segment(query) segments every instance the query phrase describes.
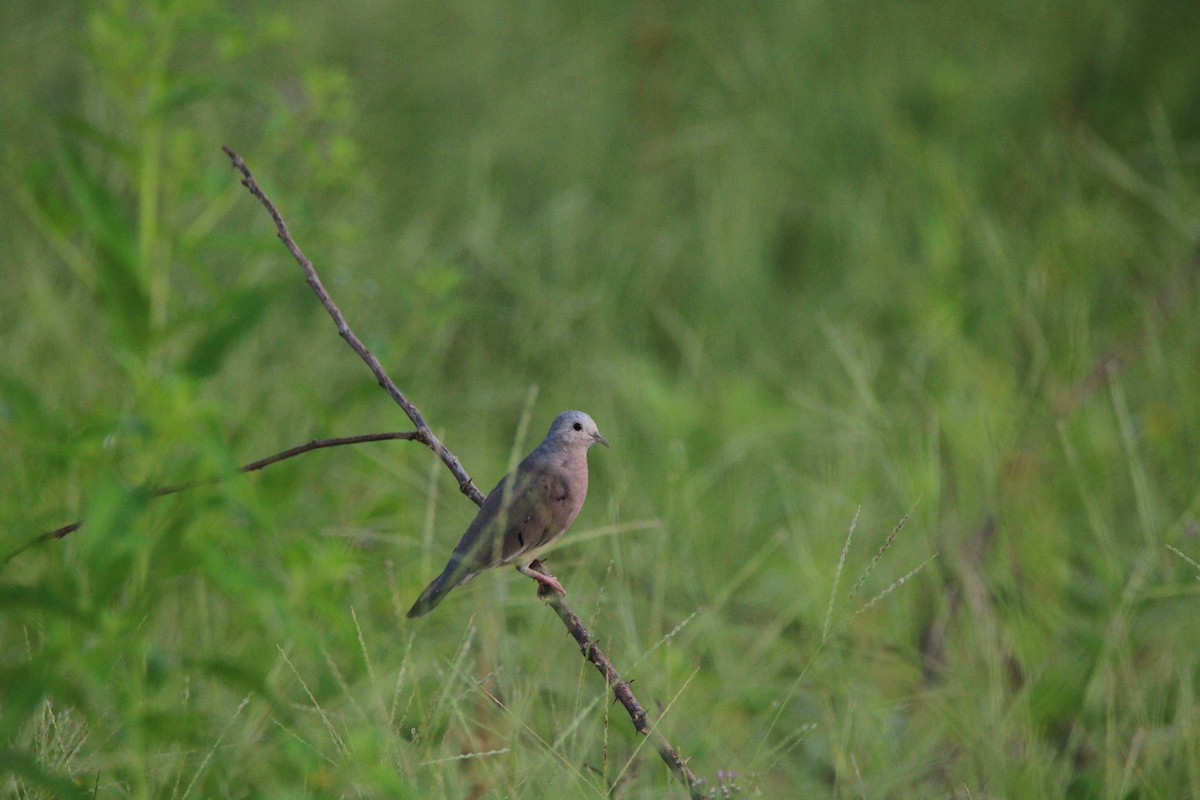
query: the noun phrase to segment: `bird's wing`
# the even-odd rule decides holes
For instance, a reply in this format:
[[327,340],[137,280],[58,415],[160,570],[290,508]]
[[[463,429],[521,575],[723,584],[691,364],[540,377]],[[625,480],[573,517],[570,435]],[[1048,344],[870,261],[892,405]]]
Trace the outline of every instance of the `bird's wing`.
[[527,476],[526,489],[522,496],[522,502],[513,505],[504,537],[503,562],[509,563],[518,559],[522,554],[536,550],[548,544],[565,530],[572,515],[572,505],[575,501],[569,480],[562,470],[554,468],[533,469]]
[[570,518],[574,499],[565,472],[552,466],[525,462],[512,475],[506,476],[488,496],[478,515],[455,548],[455,557],[467,571],[474,572],[517,560],[522,554],[547,544],[562,532]]

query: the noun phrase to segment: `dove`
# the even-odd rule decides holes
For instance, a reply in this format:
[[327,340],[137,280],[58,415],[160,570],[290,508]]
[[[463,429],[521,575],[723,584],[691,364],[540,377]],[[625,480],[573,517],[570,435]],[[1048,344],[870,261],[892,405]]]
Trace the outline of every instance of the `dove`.
[[534,569],[540,553],[569,528],[578,515],[586,497],[588,485],[587,450],[595,443],[611,446],[589,415],[580,411],[564,411],[556,416],[544,441],[490,492],[475,518],[461,537],[443,571],[425,589],[407,614],[409,618],[424,616],[439,604],[448,592],[485,570],[503,564],[515,564],[517,570],[560,595],[566,592],[557,579]]

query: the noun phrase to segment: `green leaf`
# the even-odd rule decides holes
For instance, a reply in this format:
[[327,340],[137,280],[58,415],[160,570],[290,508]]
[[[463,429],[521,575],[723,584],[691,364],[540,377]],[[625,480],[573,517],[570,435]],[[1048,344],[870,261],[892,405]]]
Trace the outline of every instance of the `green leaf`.
[[79,798],[83,800],[92,796],[89,790],[66,777],[53,774],[44,769],[35,756],[23,751],[4,747],[0,752],[0,773],[8,773],[46,790],[54,797],[65,798]]
[[225,358],[238,343],[245,339],[248,334],[263,317],[273,293],[268,287],[251,287],[240,291],[222,305],[214,314],[217,318],[191,347],[184,364],[185,371],[194,377],[201,378],[207,377],[217,372]]
[[0,585],[0,609],[9,612],[20,609],[42,611],[82,621],[87,617],[80,609],[66,601],[59,595],[37,586]]
[[149,490],[124,486],[111,477],[102,476],[89,488],[84,516],[86,527],[78,539],[79,557],[86,562],[94,597],[103,604],[130,579],[134,559],[139,550],[150,545],[137,527],[138,516],[150,499]]
[[279,714],[285,713],[283,704],[272,692],[265,679],[265,675],[260,671],[228,659],[218,658],[190,660],[184,662],[187,666],[197,668],[236,693],[251,694],[267,703]]
[[58,704],[74,707],[83,713],[89,706],[88,691],[64,672],[63,663],[66,656],[62,653],[48,649],[29,660],[14,664],[0,666],[0,687],[3,693],[4,714],[0,715],[0,734],[7,738],[23,727],[30,716],[38,712],[45,698],[50,697]]
[[108,156],[121,162],[126,169],[132,171],[136,165],[135,151],[131,146],[117,137],[103,130],[90,121],[76,114],[68,113],[58,113],[52,117],[58,129],[66,132],[81,140],[92,143]]
[[96,247],[97,288],[113,331],[125,346],[136,352],[144,352],[148,342],[150,329],[150,309],[147,289],[138,273],[134,226],[124,211],[124,205],[101,178],[90,170],[80,149],[66,142],[58,150],[58,162],[71,206],[84,232]]
[[44,408],[44,403],[35,391],[26,383],[14,376],[0,372],[0,420],[7,421],[18,420],[22,426],[31,426],[39,430],[43,430],[49,427],[49,417]]
[[174,112],[185,108],[202,99],[215,95],[228,94],[227,84],[203,78],[188,79],[180,77],[175,77],[163,95],[153,107],[151,113],[165,118]]

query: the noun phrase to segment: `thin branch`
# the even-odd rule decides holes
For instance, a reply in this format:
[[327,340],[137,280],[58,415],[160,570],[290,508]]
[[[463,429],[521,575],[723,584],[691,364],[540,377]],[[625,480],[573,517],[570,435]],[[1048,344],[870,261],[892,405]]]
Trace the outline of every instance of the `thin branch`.
[[416,427],[417,439],[434,451],[450,470],[459,483],[460,490],[478,504],[482,504],[484,496],[476,487],[457,458],[438,439],[413,403],[404,395],[387,374],[377,358],[350,329],[343,315],[328,293],[311,263],[291,236],[282,215],[257,183],[244,161],[228,147],[223,148],[233,165],[243,176],[242,183],[266,209],[274,222],[278,236],[303,270],[308,283],[334,322],[340,335],[369,367],[380,385],[404,411]]
[[[582,654],[601,674],[617,700],[626,710],[636,731],[649,738],[662,759],[676,777],[687,789],[692,800],[701,800],[706,797],[703,791],[704,781],[693,773],[687,763],[671,745],[664,735],[650,725],[648,716],[627,682],[620,675],[607,657],[600,649],[595,638],[586,628],[580,619],[566,604],[563,597],[541,585],[538,593],[554,610],[580,648]],[[531,567],[545,574],[549,574],[538,560]]]
[[[397,440],[419,440],[419,434],[415,432],[386,432],[315,440],[296,446],[244,465],[237,469],[239,473],[254,472],[289,458],[319,449],[378,441]],[[1,567],[23,552],[43,542],[56,539],[61,539],[78,530],[83,524],[82,519],[40,534],[6,555],[0,563]],[[219,483],[222,478],[212,478],[180,484],[156,487],[151,490],[151,497],[161,497],[189,489]]]
[[253,472],[287,459],[310,451],[337,446],[351,445],[370,442],[394,440],[419,440],[417,432],[384,432],[386,433],[365,434],[346,437],[338,437],[320,440],[313,440],[305,444],[296,446],[259,460],[250,463],[240,468],[240,472]]
[[[243,160],[227,146],[222,148],[243,176],[242,183],[265,207],[274,221],[279,237],[305,272],[307,281],[333,319],[341,336],[369,366],[380,384],[405,412],[417,428],[416,438],[434,450],[458,480],[461,490],[479,506],[486,499],[473,484],[458,460],[434,435],[417,409],[395,385],[374,355],[353,333],[321,282],[313,266],[292,238],[280,213],[258,185]],[[584,657],[597,668],[618,700],[627,711],[636,731],[651,738],[660,756],[694,800],[703,798],[703,781],[697,777],[663,735],[650,726],[647,714],[624,680],[596,644],[596,640],[559,595],[546,598],[579,646]],[[535,562],[534,569],[541,568],[540,562]]]

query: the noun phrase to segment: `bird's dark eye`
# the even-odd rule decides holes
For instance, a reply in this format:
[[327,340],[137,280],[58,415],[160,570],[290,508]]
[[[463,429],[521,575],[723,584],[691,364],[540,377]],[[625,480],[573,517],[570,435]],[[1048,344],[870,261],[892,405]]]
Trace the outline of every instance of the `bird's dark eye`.
[[582,424],[579,422],[577,422],[573,424],[573,429],[576,431],[581,431],[582,429]]

